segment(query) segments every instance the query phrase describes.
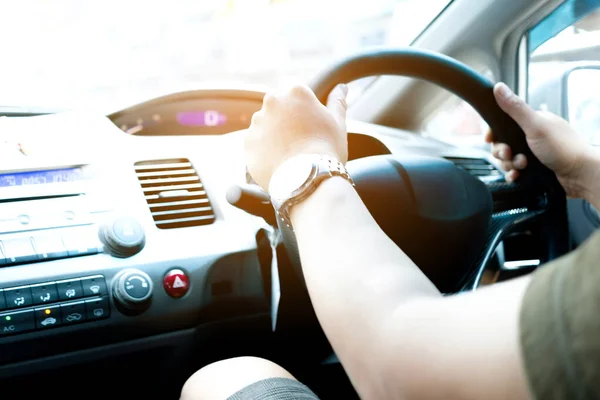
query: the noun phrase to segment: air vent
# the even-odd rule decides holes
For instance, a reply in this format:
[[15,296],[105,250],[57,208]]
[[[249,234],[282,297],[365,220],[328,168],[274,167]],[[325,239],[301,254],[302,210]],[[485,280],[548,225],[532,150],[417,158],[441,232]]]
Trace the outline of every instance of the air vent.
[[448,160],[452,162],[457,166],[465,170],[470,174],[476,177],[483,178],[489,177],[496,178],[502,177],[500,171],[495,168],[492,164],[487,161],[483,159],[466,158],[458,157],[444,157]]
[[202,183],[191,162],[186,159],[168,159],[137,162],[135,168],[139,180],[157,228],[168,229],[206,225],[213,223],[216,218]]

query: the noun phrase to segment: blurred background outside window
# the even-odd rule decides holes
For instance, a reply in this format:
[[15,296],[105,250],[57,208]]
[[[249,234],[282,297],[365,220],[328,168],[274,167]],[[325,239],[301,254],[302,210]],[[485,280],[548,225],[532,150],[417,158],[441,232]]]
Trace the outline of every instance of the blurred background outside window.
[[[320,71],[340,58],[365,48],[380,46],[408,46],[444,8],[450,0],[185,0],[0,0],[0,35],[3,39],[0,69],[0,106],[40,106],[60,108],[91,108],[105,112],[110,112],[159,95],[205,87],[235,87],[250,85],[260,88],[274,88],[293,83],[308,82]],[[373,79],[365,79],[353,84],[351,96],[356,97]]]

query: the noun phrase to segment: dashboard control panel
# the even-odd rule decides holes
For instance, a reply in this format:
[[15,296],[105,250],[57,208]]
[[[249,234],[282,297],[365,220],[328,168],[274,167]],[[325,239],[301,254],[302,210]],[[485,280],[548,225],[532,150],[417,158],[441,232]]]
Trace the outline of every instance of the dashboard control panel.
[[76,229],[78,230],[64,229],[51,235],[36,231],[33,234],[17,238],[4,240],[0,240],[0,267],[60,259],[64,258],[91,255],[103,252],[103,245],[98,239],[96,227],[91,226],[86,229]]
[[[220,195],[232,180],[244,178],[243,160],[236,158],[219,168],[211,168],[215,161],[238,147],[220,141],[228,137],[203,137],[211,146],[196,146],[197,133],[215,135],[222,131],[249,125],[251,114],[263,103],[253,100],[232,109],[216,104],[187,104],[184,109],[169,109],[142,115],[143,131],[126,135],[105,116],[95,119],[88,114],[68,113],[38,118],[16,120],[11,135],[29,151],[0,161],[0,330],[0,376],[13,374],[17,364],[81,351],[191,328],[210,321],[265,312],[264,291],[256,256],[256,232],[265,223],[218,200]],[[144,170],[145,179],[139,180],[139,161],[185,159],[199,171],[186,172],[160,163],[160,171]],[[143,137],[146,133],[161,135],[175,125],[181,134],[190,135],[171,148],[170,137]],[[210,213],[211,225],[191,225],[192,213]],[[164,230],[154,222],[169,219],[183,225]],[[51,138],[57,146],[41,146],[42,139]],[[128,129],[139,126],[137,118],[125,123]],[[148,207],[149,201],[160,205],[160,210]],[[44,135],[29,135],[33,131],[41,131]]]
[[82,277],[0,289],[0,310],[6,310],[0,312],[0,337],[15,334],[90,321],[107,318],[110,316],[110,303],[108,299],[108,290],[104,276],[100,275]]
[[[0,315],[0,365],[28,358],[25,352],[17,350],[22,346],[31,346],[40,337],[48,346],[34,353],[33,357],[55,354],[66,346],[73,350],[85,347],[78,339],[63,344],[64,338],[85,335],[87,345],[92,346],[92,337],[102,343],[147,335],[169,329],[193,326],[196,312],[204,300],[200,290],[192,301],[188,293],[190,282],[186,274],[173,275],[171,292],[154,292],[154,288],[161,286],[166,273],[176,266],[194,271],[200,271],[215,260],[203,261],[196,251],[185,249],[190,236],[182,236],[174,242],[157,230],[149,217],[143,190],[138,181],[133,162],[117,167],[99,162],[65,167],[43,164],[41,159],[31,158],[24,161],[33,162],[31,166],[0,170]],[[173,252],[166,261],[163,246],[155,246],[166,241]],[[150,249],[145,249],[147,240],[154,244]],[[107,336],[100,332],[114,332]],[[174,257],[181,257],[176,263]]]

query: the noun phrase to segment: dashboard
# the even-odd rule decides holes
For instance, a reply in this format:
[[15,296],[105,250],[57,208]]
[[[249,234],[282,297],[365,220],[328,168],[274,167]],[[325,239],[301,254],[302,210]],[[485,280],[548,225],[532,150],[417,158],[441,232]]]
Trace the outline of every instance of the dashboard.
[[261,108],[263,102],[251,92],[237,92],[212,90],[213,91],[203,91],[201,96],[188,97],[185,93],[174,99],[170,97],[156,99],[119,112],[111,116],[112,121],[122,130],[131,135],[148,136],[191,135],[219,135],[248,128],[253,114]]
[[[238,90],[208,90],[172,94],[106,116],[79,111],[37,116],[0,119],[0,131],[10,132],[2,146],[3,157],[0,163],[0,382],[36,371],[44,374],[57,364],[76,365],[84,358],[93,360],[134,348],[133,341],[144,341],[143,352],[154,346],[173,346],[175,333],[189,340],[197,336],[198,328],[225,320],[261,315],[267,332],[275,329],[274,285],[270,263],[265,265],[263,253],[271,254],[271,242],[262,240],[270,230],[264,219],[250,214],[228,203],[226,194],[231,185],[248,183],[243,154],[244,131],[253,113],[261,108],[263,93]],[[406,157],[417,154],[446,158],[490,185],[503,179],[497,164],[485,150],[459,148],[398,129],[348,120],[350,160],[388,153]]]

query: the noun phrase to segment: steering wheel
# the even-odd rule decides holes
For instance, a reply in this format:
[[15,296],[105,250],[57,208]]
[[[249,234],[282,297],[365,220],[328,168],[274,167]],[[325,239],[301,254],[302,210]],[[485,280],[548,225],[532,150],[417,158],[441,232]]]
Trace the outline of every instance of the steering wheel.
[[[528,167],[521,174],[518,184],[509,185],[504,183],[487,186],[481,181],[443,159],[428,157],[375,156],[349,162],[347,167],[355,182],[357,191],[381,227],[415,262],[442,292],[447,293],[476,288],[484,268],[499,242],[517,224],[539,216],[552,221],[546,230],[549,242],[549,259],[568,251],[565,195],[554,174],[535,157],[528,146],[521,128],[497,105],[493,93],[493,83],[468,66],[442,54],[411,48],[400,49],[371,51],[353,56],[334,65],[323,73],[311,86],[320,101],[325,103],[328,95],[338,83],[351,81],[370,76],[395,75],[421,79],[435,84],[459,96],[472,106],[490,126],[497,141],[509,144],[515,153],[524,153],[528,159]],[[279,223],[286,249],[293,267],[301,274],[300,259],[294,233],[285,224]],[[516,199],[512,209],[494,210],[492,194]]]

